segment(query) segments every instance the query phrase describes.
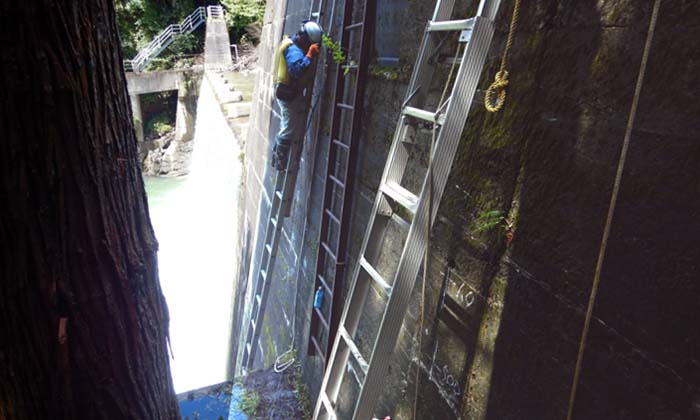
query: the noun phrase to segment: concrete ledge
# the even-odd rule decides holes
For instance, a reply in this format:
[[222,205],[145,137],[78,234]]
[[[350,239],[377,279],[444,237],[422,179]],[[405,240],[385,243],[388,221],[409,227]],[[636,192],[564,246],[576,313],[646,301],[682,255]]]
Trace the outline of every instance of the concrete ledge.
[[224,103],[222,106],[224,111],[227,118],[236,118],[250,115],[251,106],[251,102],[240,102],[238,103]]
[[187,69],[169,70],[148,72],[136,73],[131,72],[126,74],[127,84],[128,91],[130,95],[136,95],[173,90],[178,90],[184,79],[183,74],[187,72],[202,72],[202,69],[191,68],[193,69]]

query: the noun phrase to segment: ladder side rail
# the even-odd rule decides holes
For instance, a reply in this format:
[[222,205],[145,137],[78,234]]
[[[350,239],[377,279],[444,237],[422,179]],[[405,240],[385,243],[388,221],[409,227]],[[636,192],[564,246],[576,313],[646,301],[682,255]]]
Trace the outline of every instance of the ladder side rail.
[[[251,342],[251,348],[254,350],[249,354],[247,366],[248,370],[254,367],[255,358],[257,351],[256,347],[259,343],[259,339],[261,334],[261,323],[264,318],[266,305],[271,287],[272,276],[271,273],[266,273],[265,279],[263,279],[263,283],[261,297],[261,301],[258,305],[258,309],[255,321],[255,328],[253,332],[253,336]],[[276,254],[280,240],[280,236],[279,234],[275,234],[273,239],[272,250],[269,261],[268,267],[273,267],[276,260]],[[277,233],[281,232],[281,228],[274,228]],[[257,299],[257,295],[252,298]]]
[[[493,34],[493,22],[482,18],[476,20],[472,38],[463,56],[452,95],[452,99],[448,105],[445,122],[438,137],[433,155],[434,166],[428,169],[421,193],[418,210],[411,226],[395,277],[393,289],[382,320],[372,353],[367,373],[357,401],[353,418],[357,419],[370,418],[379,398],[393,350],[401,327],[427,244],[426,221],[430,217],[430,227],[432,227],[466,121],[486,58]],[[426,181],[432,175],[432,193],[433,203],[428,203],[429,186]],[[428,215],[428,208],[432,208],[432,213]]]
[[[346,169],[346,184],[341,205],[339,241],[335,271],[336,275],[333,287],[341,289],[338,293],[334,293],[330,323],[330,338],[336,336],[342,315],[341,298],[347,264],[347,250],[351,228],[350,223],[354,188],[356,180],[355,176],[359,154],[359,137],[364,101],[365,83],[368,71],[371,35],[369,21],[373,20],[376,7],[376,0],[366,0],[360,44],[360,54],[358,58],[357,79],[352,101],[355,108],[351,124],[351,131],[349,141],[351,146],[347,152],[348,154]],[[326,358],[329,359],[332,349],[332,340],[328,339]]]
[[[289,181],[288,172],[278,173],[273,194],[272,204],[270,208],[265,236],[265,244],[262,249],[263,257],[258,273],[258,281],[262,281],[261,291],[262,290],[261,298],[255,318],[255,328],[251,337],[250,345],[251,349],[244,366],[251,370],[255,362],[256,346],[260,338],[260,324],[265,314],[265,308],[267,304],[267,298],[269,294],[269,285],[272,281],[275,264],[282,228],[282,203],[284,196],[280,197],[278,193],[280,193],[285,190],[286,185]],[[251,296],[254,306],[257,294],[257,290],[255,295]],[[262,274],[263,270],[265,274],[264,279]],[[270,249],[266,249],[269,243]],[[250,336],[250,324],[248,328]]]
[[500,5],[501,0],[481,0],[477,11],[477,15],[485,18],[491,21],[491,22],[495,22]]
[[[276,233],[282,226],[280,218],[281,199],[277,194],[283,187],[286,180],[286,175],[278,173],[274,187],[272,200],[268,214],[264,243],[261,252],[261,260],[256,277],[256,284],[253,288],[254,292],[251,296],[253,304],[253,310],[251,313],[251,319],[256,327],[252,330],[249,323],[246,335],[246,347],[244,351],[242,367],[247,369],[251,367],[254,362],[256,349],[256,342],[259,338],[259,333],[256,338],[255,330],[259,330],[259,320],[261,315],[264,316],[264,307],[266,304],[266,299],[261,299],[260,303],[256,303],[256,298],[260,291],[264,292],[266,284],[272,277],[272,273],[270,268],[274,266],[276,250],[275,237],[280,237]],[[271,248],[268,253],[267,245],[270,244]],[[271,223],[276,217],[276,224]],[[261,294],[261,298],[266,298],[266,295]],[[250,344],[250,350],[248,350],[248,344]],[[265,275],[261,275],[264,271]]]

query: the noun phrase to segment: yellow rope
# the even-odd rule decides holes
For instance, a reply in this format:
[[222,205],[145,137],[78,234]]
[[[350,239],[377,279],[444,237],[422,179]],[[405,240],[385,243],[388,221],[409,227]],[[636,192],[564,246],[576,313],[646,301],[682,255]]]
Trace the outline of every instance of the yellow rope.
[[655,1],[639,71],[633,99],[631,106],[618,165],[606,221],[600,247],[585,319],[577,359],[568,406],[567,420],[571,420],[573,415],[573,409],[580,376],[583,357],[598,289],[606,249],[620,186],[630,140],[647,65],[660,5],[660,0]]
[[[506,98],[506,88],[509,83],[508,78],[509,74],[506,68],[509,50],[511,49],[519,15],[519,11],[521,0],[515,0],[514,8],[507,40],[504,52],[502,57],[499,71],[495,75],[494,81],[487,90],[485,96],[485,108],[490,112],[494,113],[499,111],[504,107]],[[494,104],[494,95],[497,94],[497,96]]]

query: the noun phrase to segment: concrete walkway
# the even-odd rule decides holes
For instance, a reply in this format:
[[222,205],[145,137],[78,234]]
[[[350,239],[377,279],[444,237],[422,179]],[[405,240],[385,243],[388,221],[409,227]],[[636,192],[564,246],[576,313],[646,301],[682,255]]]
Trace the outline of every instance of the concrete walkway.
[[228,34],[228,30],[225,21],[221,19],[216,19],[208,18],[206,26],[205,49],[205,71],[217,71],[230,70],[232,66],[232,59],[230,51],[230,40]]

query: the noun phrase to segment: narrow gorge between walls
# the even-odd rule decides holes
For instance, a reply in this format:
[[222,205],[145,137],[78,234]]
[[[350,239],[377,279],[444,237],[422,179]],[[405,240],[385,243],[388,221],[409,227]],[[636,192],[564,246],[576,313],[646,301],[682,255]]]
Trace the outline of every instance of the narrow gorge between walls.
[[171,364],[175,389],[178,393],[225,381],[230,339],[230,317],[235,265],[233,260],[236,236],[236,209],[241,173],[241,165],[238,155],[239,146],[221,110],[207,75],[201,84],[194,135],[194,145],[189,175],[177,178],[145,177],[151,217],[159,244],[158,254],[160,279],[170,312],[170,338],[173,356]]

